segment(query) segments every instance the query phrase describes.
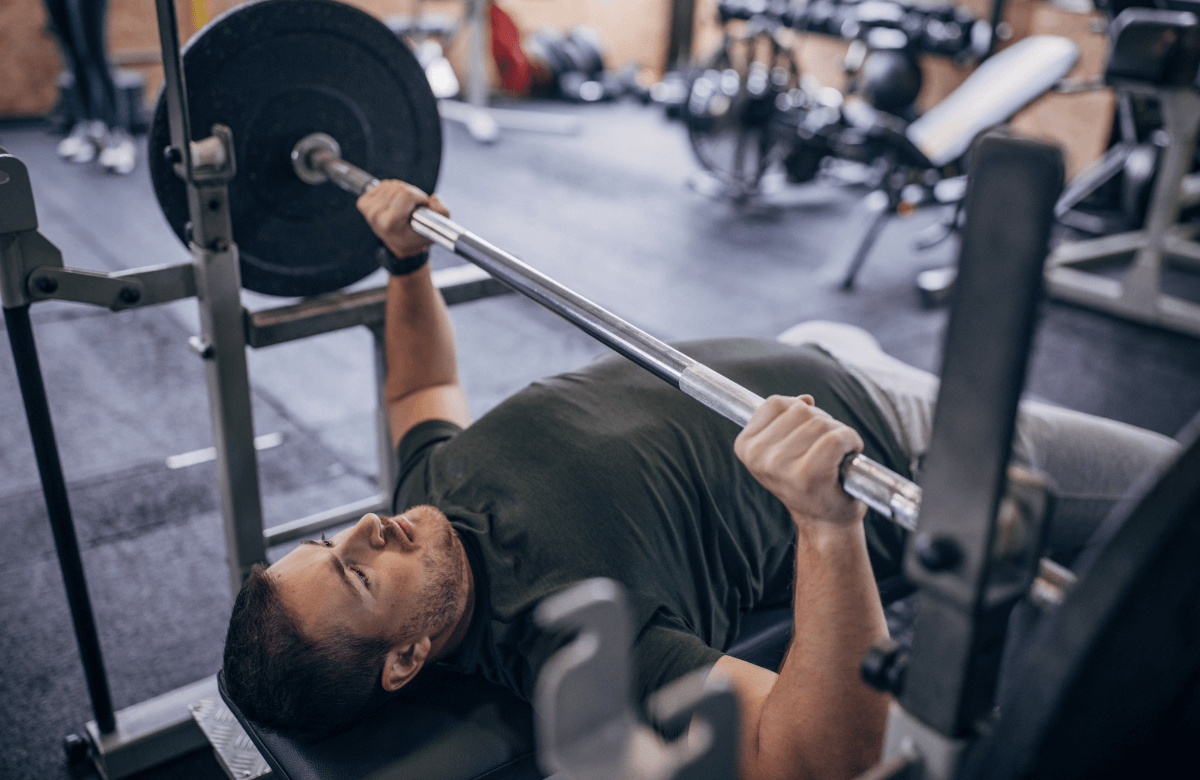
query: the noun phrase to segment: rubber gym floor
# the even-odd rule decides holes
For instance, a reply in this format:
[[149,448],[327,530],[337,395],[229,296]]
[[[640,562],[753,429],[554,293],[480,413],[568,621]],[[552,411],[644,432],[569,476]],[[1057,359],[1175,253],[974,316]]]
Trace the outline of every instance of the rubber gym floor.
[[[458,222],[662,339],[775,334],[803,319],[822,318],[862,325],[899,358],[936,372],[947,311],[921,309],[913,287],[914,273],[955,259],[954,240],[923,253],[912,248],[914,234],[939,216],[932,210],[888,224],[853,293],[842,292],[836,283],[864,226],[856,204],[865,191],[823,183],[785,189],[769,202],[739,207],[695,193],[686,184],[696,169],[682,126],[668,122],[660,111],[630,103],[588,107],[542,106],[579,117],[584,130],[570,138],[508,131],[496,146],[478,146],[459,125],[447,125],[440,191]],[[212,445],[202,365],[186,342],[199,329],[194,301],[116,314],[76,304],[43,303],[34,307],[34,326],[115,704],[120,709],[216,672],[230,602],[212,462],[171,469],[166,458]],[[60,741],[92,717],[9,351],[0,357],[0,525],[5,551],[0,563],[0,773],[4,779],[92,776],[66,767]],[[278,445],[259,452],[266,522],[272,524],[372,494],[374,470],[370,336],[360,328],[249,353],[257,434],[277,434]],[[1200,341],[1051,301],[1043,309],[1027,391],[1043,399],[1173,435],[1200,407]],[[30,168],[42,232],[61,249],[68,267],[105,271],[186,261],[188,255],[161,216],[146,174],[144,138],[137,172],[118,178],[59,161],[54,138],[39,124],[0,124],[0,144]],[[453,308],[462,377],[477,416],[536,377],[576,367],[604,349],[529,300],[508,296]],[[146,773],[145,777],[221,778],[215,761],[203,750]],[[279,301],[246,292],[246,305],[257,309]],[[1195,277],[1173,280],[1200,298]]]

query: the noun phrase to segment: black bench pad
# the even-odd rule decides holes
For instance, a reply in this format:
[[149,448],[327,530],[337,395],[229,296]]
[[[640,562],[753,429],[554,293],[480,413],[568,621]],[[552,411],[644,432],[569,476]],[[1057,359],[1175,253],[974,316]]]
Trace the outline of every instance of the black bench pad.
[[536,767],[530,706],[507,691],[480,679],[435,669],[426,670],[403,691],[350,730],[315,743],[306,743],[259,729],[245,719],[227,695],[222,673],[218,675],[220,694],[280,780],[402,780],[415,777],[424,780],[469,780],[486,776],[491,780],[534,780],[545,776]]
[[[506,690],[473,676],[463,676],[435,668],[426,670],[403,691],[349,731],[315,743],[306,743],[261,730],[246,720],[227,695],[222,673],[218,675],[220,694],[280,780],[462,780],[538,780],[544,776],[537,766],[533,733],[532,708]],[[757,611],[745,617],[741,633],[729,654],[768,668],[778,668],[791,634],[791,608],[786,606]]]

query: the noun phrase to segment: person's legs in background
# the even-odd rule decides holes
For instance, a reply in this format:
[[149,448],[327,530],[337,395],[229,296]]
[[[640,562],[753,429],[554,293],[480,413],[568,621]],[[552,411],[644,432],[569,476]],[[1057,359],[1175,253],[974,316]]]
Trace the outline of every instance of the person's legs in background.
[[67,0],[77,7],[77,15],[81,22],[81,32],[88,59],[88,70],[90,77],[89,89],[92,93],[94,102],[100,107],[100,117],[108,128],[99,142],[99,156],[97,161],[101,169],[111,173],[128,174],[133,170],[136,160],[136,148],[127,128],[121,126],[118,120],[116,87],[107,58],[106,33],[107,0]]
[[107,62],[105,41],[107,0],[45,0],[50,19],[61,44],[63,54],[74,74],[81,115],[66,138],[61,141],[58,148],[59,155],[70,162],[85,163],[96,159],[102,170],[128,175],[133,169],[136,161],[136,147],[126,128],[117,124],[116,87]]
[[98,139],[106,131],[103,126],[94,126],[98,119],[97,108],[93,103],[85,55],[77,45],[77,24],[73,17],[74,8],[68,8],[68,1],[75,5],[75,0],[44,0],[54,32],[60,41],[63,56],[74,76],[76,93],[78,97],[80,113],[67,136],[59,144],[57,148],[58,155],[69,162],[84,163],[92,161],[96,154]]

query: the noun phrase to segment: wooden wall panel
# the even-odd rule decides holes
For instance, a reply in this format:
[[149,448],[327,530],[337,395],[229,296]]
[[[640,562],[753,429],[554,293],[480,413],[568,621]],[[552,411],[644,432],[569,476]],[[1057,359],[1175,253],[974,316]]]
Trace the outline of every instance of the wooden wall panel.
[[[1035,136],[1060,143],[1064,147],[1068,180],[1104,154],[1108,144],[1116,101],[1112,90],[1106,88],[1095,91],[1072,94],[1049,93],[1025,108],[1014,118],[1013,127]],[[1045,3],[1020,0],[1013,2],[1009,17],[1016,33],[1020,24],[1025,35],[1050,34],[1068,36],[1080,47],[1080,60],[1068,78],[1090,79],[1103,74],[1107,56],[1108,43],[1103,14],[1079,14],[1065,11]]]
[[57,102],[56,78],[63,66],[56,39],[46,29],[46,13],[41,0],[6,0],[0,4],[0,71],[5,75],[0,81],[0,116],[33,116],[46,114]]
[[[64,65],[58,40],[47,28],[46,14],[41,0],[5,0],[0,6],[0,72],[7,74],[0,82],[0,116],[20,116],[43,115],[50,111],[58,100],[56,80]],[[109,56],[115,66],[143,71],[147,78],[147,101],[152,100],[162,79],[154,0],[110,0],[107,21]],[[190,0],[176,0],[182,39],[190,37],[192,12]]]

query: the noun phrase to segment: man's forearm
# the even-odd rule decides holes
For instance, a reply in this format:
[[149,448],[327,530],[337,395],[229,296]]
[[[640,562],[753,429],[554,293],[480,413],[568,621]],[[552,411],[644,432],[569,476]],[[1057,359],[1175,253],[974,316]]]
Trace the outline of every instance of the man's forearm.
[[761,777],[849,778],[871,766],[878,758],[886,722],[887,698],[861,682],[859,667],[865,651],[888,633],[867,553],[863,523],[839,528],[811,526],[800,519],[798,526],[794,604],[795,622],[792,642],[778,677],[763,706],[757,729],[757,775]]
[[436,386],[458,384],[454,335],[446,306],[440,292],[433,286],[429,264],[414,272],[404,276],[391,276],[388,283],[385,319],[385,341],[387,376],[385,400],[390,405],[400,401],[414,392]]

